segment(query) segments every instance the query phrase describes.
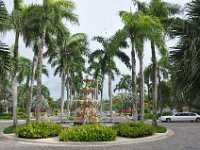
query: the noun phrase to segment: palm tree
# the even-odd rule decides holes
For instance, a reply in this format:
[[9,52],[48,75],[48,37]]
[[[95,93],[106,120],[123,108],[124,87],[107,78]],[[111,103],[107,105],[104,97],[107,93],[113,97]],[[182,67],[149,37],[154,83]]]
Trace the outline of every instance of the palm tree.
[[[78,22],[77,17],[72,11],[74,10],[75,6],[75,5],[72,1],[68,0],[68,1],[59,0],[53,1],[47,0],[43,0],[43,5],[36,5],[38,4],[32,5],[29,9],[29,13],[28,11],[27,16],[31,17],[27,20],[26,19],[26,24],[28,24],[32,27],[37,30],[32,31],[32,33],[37,35],[37,38],[38,36],[40,40],[40,44],[38,47],[38,82],[37,80],[38,88],[38,92],[37,101],[38,105],[41,98],[41,94],[42,76],[43,53],[43,49],[46,43],[47,35],[48,34],[54,35],[61,25],[63,26],[62,20],[65,19],[68,21],[74,22],[74,23]],[[37,107],[36,116],[37,123],[40,119],[40,109],[41,108]]]
[[49,49],[46,54],[46,56],[49,56],[49,61],[52,65],[52,67],[56,67],[54,75],[60,74],[61,78],[61,119],[63,118],[64,102],[64,96],[65,84],[66,82],[67,97],[68,103],[67,108],[68,114],[69,116],[69,104],[70,106],[69,100],[71,99],[69,95],[71,95],[70,92],[70,88],[72,92],[72,86],[70,86],[70,75],[71,73],[71,78],[73,78],[75,74],[75,72],[80,73],[78,72],[82,72],[84,63],[84,61],[82,57],[82,54],[87,54],[87,49],[88,51],[87,44],[87,38],[86,34],[82,33],[78,33],[71,35],[70,34],[65,28],[62,32],[64,31],[64,35],[63,33],[58,33],[57,39],[54,43],[55,46],[52,46],[52,42],[51,44],[50,42]]
[[145,66],[144,73],[144,82],[147,86],[147,90],[148,104],[148,110],[150,113],[151,104],[151,100],[150,91],[151,87],[152,83],[151,85],[152,77],[152,65],[151,64],[149,65],[146,67]]
[[13,107],[13,125],[16,126],[17,126],[18,123],[17,118],[17,81],[18,63],[18,49],[19,37],[22,30],[23,21],[22,20],[23,12],[24,14],[23,0],[14,0],[14,5],[11,16],[11,21],[12,27],[15,33],[14,53],[14,64],[15,66],[12,75],[12,89]]
[[199,60],[199,47],[200,49],[199,40],[199,27],[198,29],[199,23],[199,18],[200,14],[199,12],[200,4],[199,0],[194,0],[190,3],[188,3],[186,8],[187,12],[188,19],[187,20],[183,20],[179,19],[173,27],[172,30],[173,35],[180,37],[179,43],[177,45],[170,53],[171,55],[172,67],[171,72],[172,70],[172,79],[175,85],[176,93],[188,106],[189,110],[195,105],[199,103],[199,82],[200,79],[199,72],[200,65]]
[[[0,78],[2,78],[3,74],[4,73],[9,70],[10,70],[10,53],[7,45],[3,43],[0,40],[0,75],[1,73]],[[1,0],[0,1],[0,31],[3,32],[6,30],[8,25],[7,22],[9,20],[7,11],[5,7],[4,2]]]
[[112,70],[113,70],[117,73],[119,72],[114,61],[114,57],[116,57],[120,59],[127,67],[130,67],[129,57],[123,52],[119,49],[121,48],[125,48],[128,46],[125,40],[124,36],[118,36],[123,34],[121,33],[124,31],[118,30],[120,31],[116,32],[114,36],[108,39],[107,39],[103,37],[99,36],[92,38],[95,40],[103,46],[103,49],[98,49],[91,54],[90,56],[90,60],[100,57],[102,57],[101,64],[101,68],[102,74],[107,74],[108,76],[108,84],[109,102],[110,102],[109,107],[111,118],[112,121],[112,90],[111,83],[112,85],[112,80],[114,77]]
[[114,89],[114,93],[117,89],[119,91],[124,90],[125,95],[128,94],[126,93],[131,91],[131,84],[132,80],[131,82],[131,76],[127,74],[122,74],[122,78],[121,76],[120,80],[118,84],[116,84],[116,88]]
[[[162,43],[161,36],[161,31],[162,27],[160,22],[158,18],[153,16],[146,15],[142,12],[140,11],[138,11],[134,13],[128,12],[121,12],[120,15],[122,19],[122,21],[125,25],[123,30],[125,30],[127,34],[127,36],[130,40],[131,44],[131,49],[132,71],[132,86],[133,108],[135,112],[132,119],[137,120],[137,110],[136,91],[136,62],[135,53],[136,53],[135,49],[138,49],[138,42],[143,43],[143,42],[144,41],[139,39],[143,39],[143,37],[153,40],[154,38],[158,44]],[[141,50],[144,48],[140,48],[140,50],[138,51],[140,54],[140,61],[142,58],[143,54]],[[144,44],[139,44],[142,45]]]
[[[100,115],[102,115],[102,111],[103,97],[104,80],[104,78],[105,76],[102,71],[102,67],[101,67],[103,55],[101,54],[95,59],[89,59],[89,64],[91,65],[87,68],[87,72],[89,75],[93,75],[93,76],[96,81],[96,100],[98,100],[98,93],[100,90],[100,105],[99,112],[100,110]],[[92,72],[91,74],[92,70],[94,70],[93,74]]]
[[[173,21],[173,20],[174,19],[169,17],[180,12],[180,6],[175,4],[171,4],[166,2],[164,2],[161,0],[151,0],[148,6],[146,3],[142,3],[136,0],[133,1],[137,4],[139,10],[143,11],[146,14],[153,16],[158,17],[162,25],[164,34],[165,33],[167,33],[169,27]],[[156,108],[157,98],[157,66],[156,51],[156,47],[154,46],[158,45],[157,46],[162,53],[162,55],[164,55],[166,54],[164,46],[164,43],[162,42],[160,37],[158,38],[151,39],[152,60],[152,66],[153,64],[152,71],[153,71],[152,76],[153,76],[152,81],[152,89],[153,89],[152,93],[153,101],[153,116],[152,125],[157,126],[156,114],[157,112]]]
[[11,58],[9,49],[7,45],[1,42],[0,43],[0,79],[2,79],[4,75],[5,73],[6,75],[6,72],[10,70],[11,64]]

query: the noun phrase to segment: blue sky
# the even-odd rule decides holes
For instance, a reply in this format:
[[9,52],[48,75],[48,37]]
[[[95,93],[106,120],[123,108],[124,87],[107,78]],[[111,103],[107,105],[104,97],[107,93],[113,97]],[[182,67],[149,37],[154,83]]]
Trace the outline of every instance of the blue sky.
[[[79,17],[80,26],[74,26],[67,23],[66,25],[72,33],[83,32],[87,34],[90,40],[94,36],[100,35],[102,36],[109,37],[113,35],[117,30],[123,27],[123,25],[120,20],[120,17],[118,16],[118,12],[123,10],[126,11],[135,10],[131,0],[74,0],[77,6],[75,12]],[[49,70],[49,74],[50,74],[49,78],[43,77],[43,82],[50,90],[52,97],[56,98],[56,99],[60,97],[60,79],[58,76],[54,77],[53,74],[54,70],[48,65],[46,61],[44,62],[47,66]],[[30,48],[26,48],[23,43],[23,39],[20,39],[19,49],[20,51],[20,55],[25,56],[32,60],[33,54]],[[151,59],[150,47],[148,41],[145,45],[144,60],[144,64],[147,65],[150,63]],[[14,33],[10,32],[3,36],[2,37],[4,42],[11,46],[14,44]],[[130,72],[120,61],[116,59],[117,65],[120,70],[122,74],[130,74]],[[168,2],[180,4],[182,7],[191,0],[164,0]],[[13,0],[4,0],[5,3],[8,10],[11,11],[13,6]],[[90,42],[90,47],[91,51],[96,50],[99,46],[95,41]],[[42,3],[42,0],[24,0],[25,4],[29,4],[37,2],[38,3]],[[107,78],[105,81],[104,98],[108,98],[107,89]],[[170,47],[176,44],[176,40],[167,41],[167,46]],[[115,81],[113,83],[113,89],[115,86],[115,84],[119,82],[120,77],[116,77]],[[130,56],[130,50],[123,50]],[[149,0],[144,1],[149,3]],[[137,71],[138,69],[138,62],[137,64]]]

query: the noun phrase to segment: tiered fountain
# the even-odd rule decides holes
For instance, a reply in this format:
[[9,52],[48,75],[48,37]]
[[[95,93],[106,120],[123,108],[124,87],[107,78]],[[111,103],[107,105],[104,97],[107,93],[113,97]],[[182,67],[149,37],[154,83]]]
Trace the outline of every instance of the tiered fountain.
[[97,109],[96,109],[98,102],[97,104],[97,100],[91,98],[91,94],[94,90],[94,88],[90,87],[89,86],[89,82],[90,84],[92,80],[88,79],[88,77],[87,75],[85,79],[83,79],[84,87],[82,89],[83,95],[83,99],[76,100],[76,102],[79,106],[76,111],[77,116],[77,120],[76,118],[75,122],[80,123],[97,123],[99,119],[98,120],[97,113]]

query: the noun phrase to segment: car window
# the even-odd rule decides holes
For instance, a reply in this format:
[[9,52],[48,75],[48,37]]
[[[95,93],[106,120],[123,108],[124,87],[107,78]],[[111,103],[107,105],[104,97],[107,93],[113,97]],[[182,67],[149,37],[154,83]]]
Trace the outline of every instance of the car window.
[[189,116],[189,114],[187,113],[184,113],[180,114],[180,116]]
[[180,114],[175,114],[175,116],[180,116]]
[[192,113],[190,113],[189,116],[196,116],[196,114]]

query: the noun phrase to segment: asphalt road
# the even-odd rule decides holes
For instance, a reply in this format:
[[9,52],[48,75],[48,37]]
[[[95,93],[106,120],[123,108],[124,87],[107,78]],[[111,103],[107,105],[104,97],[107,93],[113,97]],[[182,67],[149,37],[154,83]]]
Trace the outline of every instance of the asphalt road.
[[[137,144],[117,145],[104,145],[87,147],[78,145],[74,147],[71,146],[47,145],[32,143],[28,143],[20,141],[5,138],[0,135],[0,150],[200,150],[200,123],[191,122],[187,123],[183,122],[185,123],[159,123],[174,131],[175,134],[163,140],[156,141]],[[3,128],[7,126],[11,125],[11,122],[0,122],[0,132],[2,132]]]

